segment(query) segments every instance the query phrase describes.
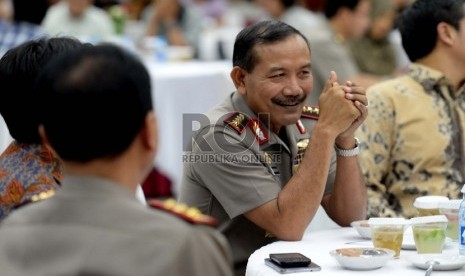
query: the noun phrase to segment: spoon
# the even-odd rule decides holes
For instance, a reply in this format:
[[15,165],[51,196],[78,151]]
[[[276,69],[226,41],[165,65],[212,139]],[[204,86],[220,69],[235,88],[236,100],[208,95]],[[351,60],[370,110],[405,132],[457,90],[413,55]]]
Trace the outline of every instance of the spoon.
[[365,249],[364,251],[363,249],[362,255],[376,256],[385,255],[386,255],[386,252],[382,250],[374,249]]
[[425,273],[425,276],[427,276],[431,275],[433,268],[434,265],[439,265],[440,263],[438,261],[434,260],[429,260],[424,264],[429,265],[429,266]]

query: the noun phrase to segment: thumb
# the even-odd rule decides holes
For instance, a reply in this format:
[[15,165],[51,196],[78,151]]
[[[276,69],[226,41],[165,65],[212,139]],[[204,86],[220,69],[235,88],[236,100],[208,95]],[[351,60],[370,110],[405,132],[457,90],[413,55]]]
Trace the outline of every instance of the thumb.
[[330,74],[330,76],[325,85],[322,92],[323,93],[327,91],[331,88],[336,85],[338,85],[337,80],[337,75],[335,71],[331,71]]

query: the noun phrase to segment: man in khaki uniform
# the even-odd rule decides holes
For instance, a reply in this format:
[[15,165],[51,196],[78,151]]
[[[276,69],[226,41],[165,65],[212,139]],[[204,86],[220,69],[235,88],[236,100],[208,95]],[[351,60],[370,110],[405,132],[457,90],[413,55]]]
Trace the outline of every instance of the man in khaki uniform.
[[64,161],[65,173],[62,188],[51,198],[22,207],[5,220],[0,228],[0,266],[2,275],[206,275],[232,275],[232,267],[226,239],[213,228],[197,223],[202,220],[193,219],[193,225],[164,211],[149,209],[137,201],[135,194],[137,186],[151,169],[157,146],[156,118],[153,111],[149,75],[141,63],[131,55],[114,46],[107,45],[83,48],[50,63],[39,81],[37,92],[42,100],[43,112],[41,136],[48,141]]
[[[302,34],[287,24],[277,21],[264,21],[246,28],[238,34],[234,48],[232,78],[237,89],[208,115],[209,123],[203,124],[193,138],[192,148],[188,150],[183,158],[185,163],[180,201],[198,207],[201,211],[217,218],[220,223],[220,229],[227,237],[232,247],[236,275],[244,275],[248,257],[257,249],[277,239],[294,241],[299,240],[321,204],[333,220],[341,225],[347,225],[351,222],[365,217],[366,195],[357,159],[357,146],[353,134],[367,115],[366,99],[363,88],[351,84],[339,85],[333,71],[321,97],[319,115],[316,108],[304,107],[304,103],[312,88],[311,62],[309,44]],[[338,147],[337,156],[334,155],[334,146]]]

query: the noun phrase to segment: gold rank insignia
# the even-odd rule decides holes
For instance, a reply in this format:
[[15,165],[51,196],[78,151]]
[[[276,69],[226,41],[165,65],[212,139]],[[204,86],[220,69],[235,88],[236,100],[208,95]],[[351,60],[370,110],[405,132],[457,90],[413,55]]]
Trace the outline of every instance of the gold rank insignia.
[[215,227],[218,225],[218,221],[214,218],[210,216],[202,214],[200,210],[194,207],[190,207],[185,204],[181,203],[177,203],[175,199],[168,199],[164,201],[152,199],[147,202],[150,207],[157,209],[162,210],[175,215],[180,218],[192,224],[203,224]]
[[14,209],[19,208],[25,205],[30,203],[37,202],[47,199],[54,196],[55,194],[55,190],[51,189],[51,190],[44,191],[39,193],[39,194],[34,195],[30,198],[18,204],[13,207]]
[[270,153],[264,152],[264,161],[267,165],[271,166],[272,162],[271,156],[268,154]]
[[238,134],[242,134],[242,133],[247,125],[249,120],[248,116],[242,113],[238,112],[234,112],[233,114],[223,121],[230,126],[238,132]]
[[275,238],[275,236],[267,231],[265,233],[265,238]]
[[303,134],[307,133],[306,132],[306,130],[301,120],[298,120],[296,124],[297,128],[298,128],[300,133]]
[[293,167],[294,173],[296,172],[301,163],[309,143],[309,139],[303,139],[298,142],[297,143],[297,154],[293,161]]
[[253,133],[256,139],[259,143],[259,145],[261,145],[269,141],[269,138],[266,132],[263,131],[263,128],[264,129],[259,121],[254,119],[250,119],[249,122],[249,126]]
[[318,120],[319,116],[319,107],[304,106],[303,109],[301,116],[302,117]]

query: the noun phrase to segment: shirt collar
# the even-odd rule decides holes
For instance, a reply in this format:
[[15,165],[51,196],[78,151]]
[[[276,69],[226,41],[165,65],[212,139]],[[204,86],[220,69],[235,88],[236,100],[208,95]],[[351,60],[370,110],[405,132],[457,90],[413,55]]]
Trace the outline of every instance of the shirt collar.
[[[430,67],[417,63],[413,63],[409,66],[409,70],[408,74],[426,90],[424,91],[434,91],[434,86],[448,86],[452,92],[453,84],[445,77],[443,73]],[[462,85],[458,90],[454,91],[455,97],[459,96],[465,89],[465,85]]]
[[51,165],[51,173],[56,182],[59,184],[62,182],[63,176],[63,170],[62,163],[57,154],[46,145],[45,144],[25,143],[20,143],[14,139],[13,143],[13,147],[16,148],[21,149],[37,156],[39,156],[42,163]]
[[[250,108],[247,104],[243,96],[241,95],[240,95],[237,91],[232,94],[232,99],[233,107],[234,109],[247,115],[250,118],[255,119],[259,118],[257,116]],[[262,147],[265,148],[274,144],[280,144],[284,146],[286,150],[290,152],[289,145],[288,145],[281,140],[278,135],[273,132],[268,128],[268,124],[265,124],[262,120],[261,122],[261,126],[263,127],[262,131],[266,131],[269,135],[269,139],[271,139]],[[293,125],[287,125],[289,126],[283,126],[287,131],[288,129],[289,128],[295,126]],[[289,131],[286,132],[289,133]]]

